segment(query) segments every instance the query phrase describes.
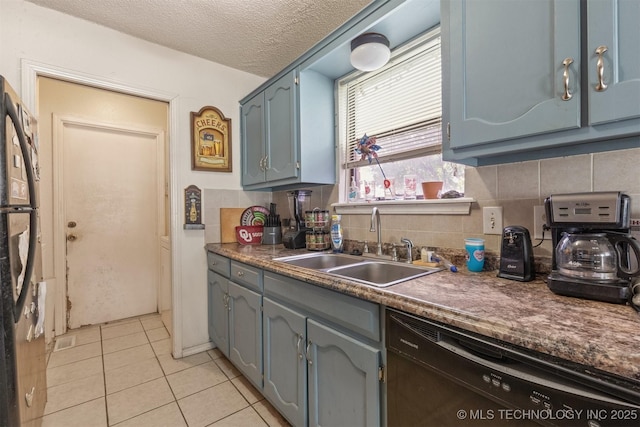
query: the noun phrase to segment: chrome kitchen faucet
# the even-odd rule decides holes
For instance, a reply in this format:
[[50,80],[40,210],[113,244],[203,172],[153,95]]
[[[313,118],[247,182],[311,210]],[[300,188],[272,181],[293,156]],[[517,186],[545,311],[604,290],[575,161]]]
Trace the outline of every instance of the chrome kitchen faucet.
[[381,230],[381,225],[380,214],[378,208],[374,206],[372,211],[370,228],[370,232],[377,232],[377,237],[376,256],[382,256]]

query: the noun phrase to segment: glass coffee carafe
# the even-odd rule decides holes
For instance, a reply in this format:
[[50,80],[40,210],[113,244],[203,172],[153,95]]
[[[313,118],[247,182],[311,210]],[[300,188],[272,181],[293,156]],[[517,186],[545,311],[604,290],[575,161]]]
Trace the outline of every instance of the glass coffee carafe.
[[637,241],[626,236],[606,233],[565,233],[556,248],[556,259],[558,272],[565,276],[598,281],[615,281],[619,278],[629,278],[640,274],[638,266],[640,262],[640,247]]

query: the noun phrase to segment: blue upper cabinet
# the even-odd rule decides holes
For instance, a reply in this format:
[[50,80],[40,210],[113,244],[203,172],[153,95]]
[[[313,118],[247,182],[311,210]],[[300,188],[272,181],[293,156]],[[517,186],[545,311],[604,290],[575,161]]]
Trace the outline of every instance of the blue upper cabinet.
[[450,95],[451,149],[580,127],[580,95],[578,82],[580,62],[579,4],[577,0],[546,0],[522,1],[502,0],[472,1],[452,1],[450,5]]
[[334,184],[335,178],[333,80],[310,70],[301,70],[296,68],[283,75],[263,90],[241,105],[242,184],[246,190],[261,189],[290,188],[301,185]]
[[296,126],[297,120],[297,95],[296,74],[294,70],[280,79],[266,89],[265,94],[266,132],[265,138],[267,156],[265,162],[266,179],[268,182],[282,179],[295,178],[298,172],[297,164],[298,160],[298,150]]
[[[442,0],[443,106],[443,159],[476,166],[634,147],[640,146],[640,28],[637,23],[640,18],[640,3],[635,0],[548,0]],[[597,85],[600,73],[607,87],[606,91]],[[581,12],[588,18],[581,22]]]
[[589,120],[590,125],[598,125],[627,119],[640,118],[640,2],[636,0],[591,0],[587,3],[588,9],[588,48],[589,103],[590,107]]
[[295,70],[283,76],[262,92],[241,105],[241,140],[242,162],[242,183],[244,187],[252,186],[260,188],[271,185],[271,182],[289,178],[296,179],[298,171],[297,166],[298,159],[296,123],[297,99],[298,101]]
[[265,177],[264,160],[266,156],[265,136],[264,101],[264,93],[260,93],[242,105],[241,112],[241,130],[242,174],[242,184],[246,185],[259,184],[265,182]]
[[440,0],[373,0],[358,13],[315,45],[280,72],[261,85],[241,100],[241,143],[242,185],[245,190],[281,190],[335,183],[336,167],[335,80],[355,70],[350,63],[350,41],[364,32],[378,32],[387,36],[393,49],[399,46],[438,24],[440,12]]

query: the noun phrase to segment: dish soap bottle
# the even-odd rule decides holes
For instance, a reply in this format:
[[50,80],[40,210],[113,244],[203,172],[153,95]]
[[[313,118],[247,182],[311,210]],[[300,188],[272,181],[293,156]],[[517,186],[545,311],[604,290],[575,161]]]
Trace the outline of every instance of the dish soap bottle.
[[332,215],[331,236],[331,241],[332,249],[334,253],[339,253],[343,252],[343,232],[341,224],[341,215]]
[[359,188],[356,182],[355,177],[352,176],[351,181],[351,183],[348,194],[348,202],[354,202],[358,201],[359,196],[358,198]]

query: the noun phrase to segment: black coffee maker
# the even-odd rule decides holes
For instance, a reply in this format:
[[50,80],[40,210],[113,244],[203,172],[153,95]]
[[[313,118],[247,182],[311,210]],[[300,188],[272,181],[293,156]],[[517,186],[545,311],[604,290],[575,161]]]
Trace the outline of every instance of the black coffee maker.
[[620,192],[593,192],[552,195],[545,200],[547,226],[551,229],[553,246],[552,271],[547,280],[548,287],[555,293],[563,295],[614,303],[625,303],[631,300],[633,283],[640,274],[640,244],[630,234],[630,197]]

